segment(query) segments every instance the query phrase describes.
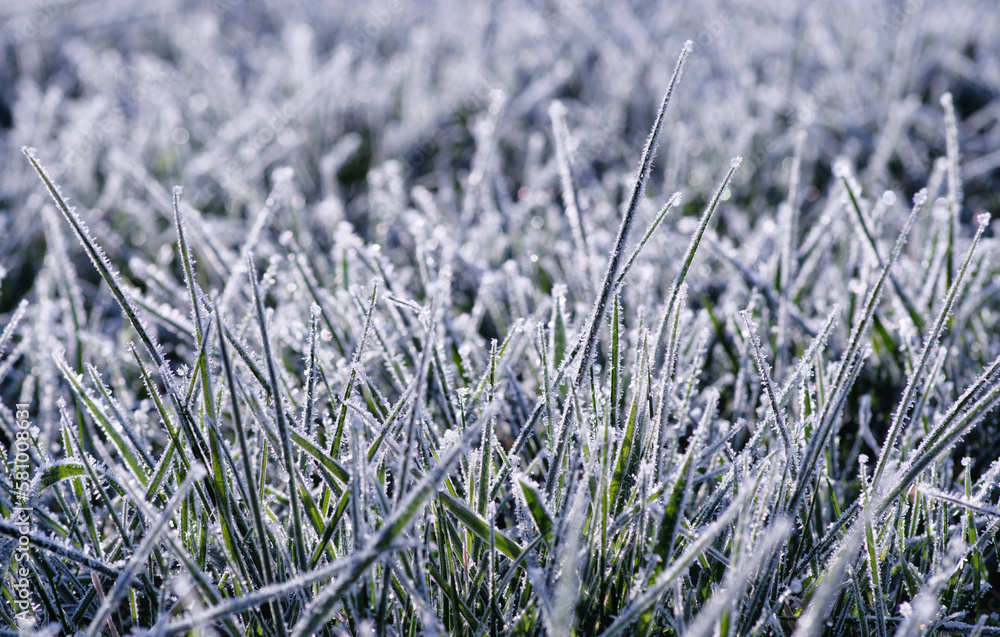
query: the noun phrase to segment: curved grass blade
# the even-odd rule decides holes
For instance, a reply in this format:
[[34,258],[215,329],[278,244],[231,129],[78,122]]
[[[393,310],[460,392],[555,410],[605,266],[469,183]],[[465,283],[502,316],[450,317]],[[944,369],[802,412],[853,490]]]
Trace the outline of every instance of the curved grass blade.
[[445,491],[438,491],[438,497],[448,510],[452,512],[467,528],[481,540],[489,541],[493,538],[496,548],[512,560],[516,560],[522,552],[521,547],[515,542],[498,531],[478,514],[462,502],[454,498]]

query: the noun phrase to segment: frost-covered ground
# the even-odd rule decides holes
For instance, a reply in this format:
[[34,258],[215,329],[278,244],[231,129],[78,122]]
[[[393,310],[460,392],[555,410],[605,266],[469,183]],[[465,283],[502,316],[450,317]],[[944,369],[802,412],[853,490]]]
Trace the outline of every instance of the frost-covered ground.
[[1000,267],[988,214],[1000,212],[1000,12],[994,2],[662,2],[375,0],[371,3],[26,0],[0,5],[0,499],[1,635],[29,625],[46,634],[185,634],[195,628],[254,635],[1000,634],[1000,462]]

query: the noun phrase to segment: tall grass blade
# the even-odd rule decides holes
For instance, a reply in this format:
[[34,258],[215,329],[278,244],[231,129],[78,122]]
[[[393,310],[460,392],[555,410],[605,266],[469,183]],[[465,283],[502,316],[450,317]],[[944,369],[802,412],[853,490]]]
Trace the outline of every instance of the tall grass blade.
[[247,269],[253,295],[262,344],[272,392],[271,398],[274,404],[275,418],[277,424],[285,470],[289,481],[289,494],[295,552],[293,557],[300,572],[305,571],[307,566],[298,490],[296,482],[296,471],[288,425],[286,421],[276,364],[272,352],[267,327],[267,320],[263,300],[260,294],[255,267],[251,254],[247,256]]

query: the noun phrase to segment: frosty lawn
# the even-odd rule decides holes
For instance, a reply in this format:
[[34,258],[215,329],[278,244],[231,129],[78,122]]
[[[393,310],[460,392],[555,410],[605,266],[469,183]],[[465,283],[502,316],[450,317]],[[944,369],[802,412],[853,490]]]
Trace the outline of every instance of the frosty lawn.
[[[163,15],[125,1],[94,18],[82,3],[1,11],[12,89],[0,90],[11,124],[1,129],[0,377],[2,634],[171,635],[849,635],[1000,634],[999,485],[1000,481],[1000,277],[989,213],[1000,204],[999,18],[986,2],[824,7],[736,2],[708,15],[686,6],[507,2],[471,7],[444,1],[335,10],[306,3],[163,3]],[[30,440],[28,465],[16,463],[17,441]],[[27,503],[31,528],[17,520]]]

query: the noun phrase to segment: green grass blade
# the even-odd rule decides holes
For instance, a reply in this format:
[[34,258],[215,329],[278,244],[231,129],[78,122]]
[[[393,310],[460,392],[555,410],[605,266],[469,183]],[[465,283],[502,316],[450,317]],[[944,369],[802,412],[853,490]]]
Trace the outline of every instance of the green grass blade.
[[293,557],[300,572],[306,570],[307,562],[296,478],[296,472],[289,426],[286,421],[278,377],[276,362],[272,353],[263,300],[260,294],[255,267],[251,254],[247,256],[247,268],[252,290],[265,360],[273,393],[272,397],[284,463],[284,468],[288,475],[290,503],[295,553]]
[[471,509],[464,503],[452,497],[445,491],[439,491],[438,497],[448,510],[452,512],[467,528],[481,540],[490,541],[492,537],[497,549],[512,560],[516,560],[523,551],[515,542],[499,532],[476,512]]

